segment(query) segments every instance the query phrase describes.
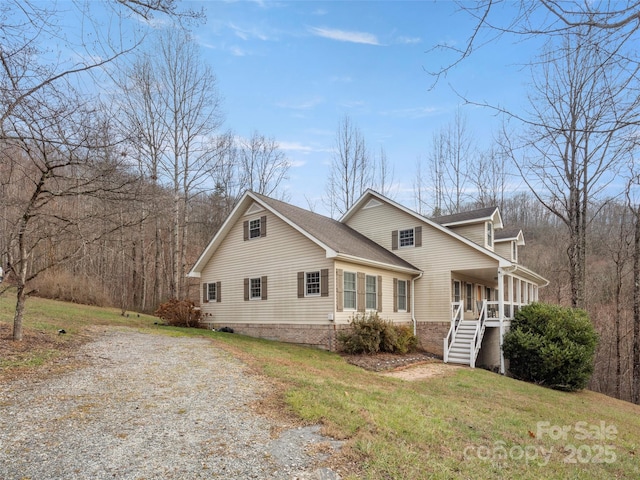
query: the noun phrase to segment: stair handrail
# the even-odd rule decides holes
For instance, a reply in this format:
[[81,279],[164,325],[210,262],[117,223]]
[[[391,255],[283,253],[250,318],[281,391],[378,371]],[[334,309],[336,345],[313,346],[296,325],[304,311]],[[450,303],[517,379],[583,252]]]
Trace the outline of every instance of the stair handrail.
[[481,309],[476,327],[473,338],[470,344],[470,367],[475,369],[475,362],[481,346],[483,337],[485,330],[486,325],[487,309],[487,301],[483,300]]
[[444,339],[443,354],[443,359],[444,363],[448,363],[448,357],[451,346],[455,342],[455,338],[457,330],[457,325],[462,319],[462,310],[463,304],[460,300],[460,302],[452,302],[452,307],[454,307],[453,315],[451,319],[451,325],[447,335]]

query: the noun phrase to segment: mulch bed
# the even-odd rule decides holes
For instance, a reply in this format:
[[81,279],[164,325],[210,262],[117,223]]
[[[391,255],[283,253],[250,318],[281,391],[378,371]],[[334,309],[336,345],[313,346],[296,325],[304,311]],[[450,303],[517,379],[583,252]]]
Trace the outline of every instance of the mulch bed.
[[427,352],[415,352],[403,355],[386,353],[380,353],[368,355],[354,355],[342,354],[343,358],[349,363],[367,370],[379,372],[386,371],[417,364],[432,362],[437,360],[441,360],[441,357]]

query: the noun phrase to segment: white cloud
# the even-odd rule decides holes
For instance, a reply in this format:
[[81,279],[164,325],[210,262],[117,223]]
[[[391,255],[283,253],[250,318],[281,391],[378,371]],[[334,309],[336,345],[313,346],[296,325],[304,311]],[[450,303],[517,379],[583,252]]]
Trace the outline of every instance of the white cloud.
[[302,144],[298,142],[293,142],[279,141],[278,144],[280,149],[284,151],[291,152],[295,152],[310,153],[314,151],[312,147]]
[[348,31],[317,27],[309,27],[309,31],[315,35],[321,37],[339,41],[373,45],[381,45],[376,36],[373,34],[365,32]]
[[419,37],[411,37],[401,36],[396,39],[397,44],[398,43],[403,44],[417,44],[422,42],[422,39]]

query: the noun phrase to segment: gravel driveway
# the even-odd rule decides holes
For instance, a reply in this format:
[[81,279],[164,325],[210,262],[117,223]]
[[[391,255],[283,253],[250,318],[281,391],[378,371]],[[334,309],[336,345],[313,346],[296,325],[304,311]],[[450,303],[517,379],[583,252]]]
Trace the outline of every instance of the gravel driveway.
[[268,384],[251,374],[241,362],[204,339],[180,338],[111,329],[94,341],[83,346],[78,354],[83,366],[50,378],[24,378],[0,384],[0,480],[87,479],[338,479],[338,475],[326,468],[317,468],[317,463],[340,444],[320,435],[317,427],[292,427],[255,413],[249,405],[268,393]]

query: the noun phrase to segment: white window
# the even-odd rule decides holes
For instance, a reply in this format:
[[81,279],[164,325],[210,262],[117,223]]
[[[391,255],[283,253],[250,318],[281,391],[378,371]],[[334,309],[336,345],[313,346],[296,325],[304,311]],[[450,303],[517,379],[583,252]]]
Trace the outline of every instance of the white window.
[[255,238],[260,237],[261,233],[261,220],[259,219],[254,219],[256,220],[251,220],[249,223],[249,238]]
[[457,280],[454,280],[453,285],[453,301],[459,303],[461,300],[461,282]]
[[365,303],[366,309],[374,310],[377,309],[377,276],[366,275],[365,283],[365,287],[366,301]]
[[397,305],[399,311],[407,311],[407,280],[398,280],[397,285]]
[[514,242],[512,242],[512,261],[517,262],[518,260],[518,251],[517,244],[514,240]]
[[398,237],[399,235],[399,247],[414,247],[414,230],[412,227],[411,229],[399,230]]
[[215,283],[208,283],[208,296],[207,300],[210,301],[215,301],[217,298],[217,284]]
[[320,286],[320,274],[319,270],[314,272],[305,272],[305,292],[306,296],[316,296],[321,294]]
[[486,225],[487,245],[489,247],[493,247],[493,223],[491,222],[487,222]]
[[250,293],[250,299],[261,299],[262,297],[261,278],[251,278],[249,287]]
[[343,278],[344,278],[343,292],[344,298],[344,309],[351,309],[355,310],[357,306],[356,301],[356,273],[352,272],[344,272]]

